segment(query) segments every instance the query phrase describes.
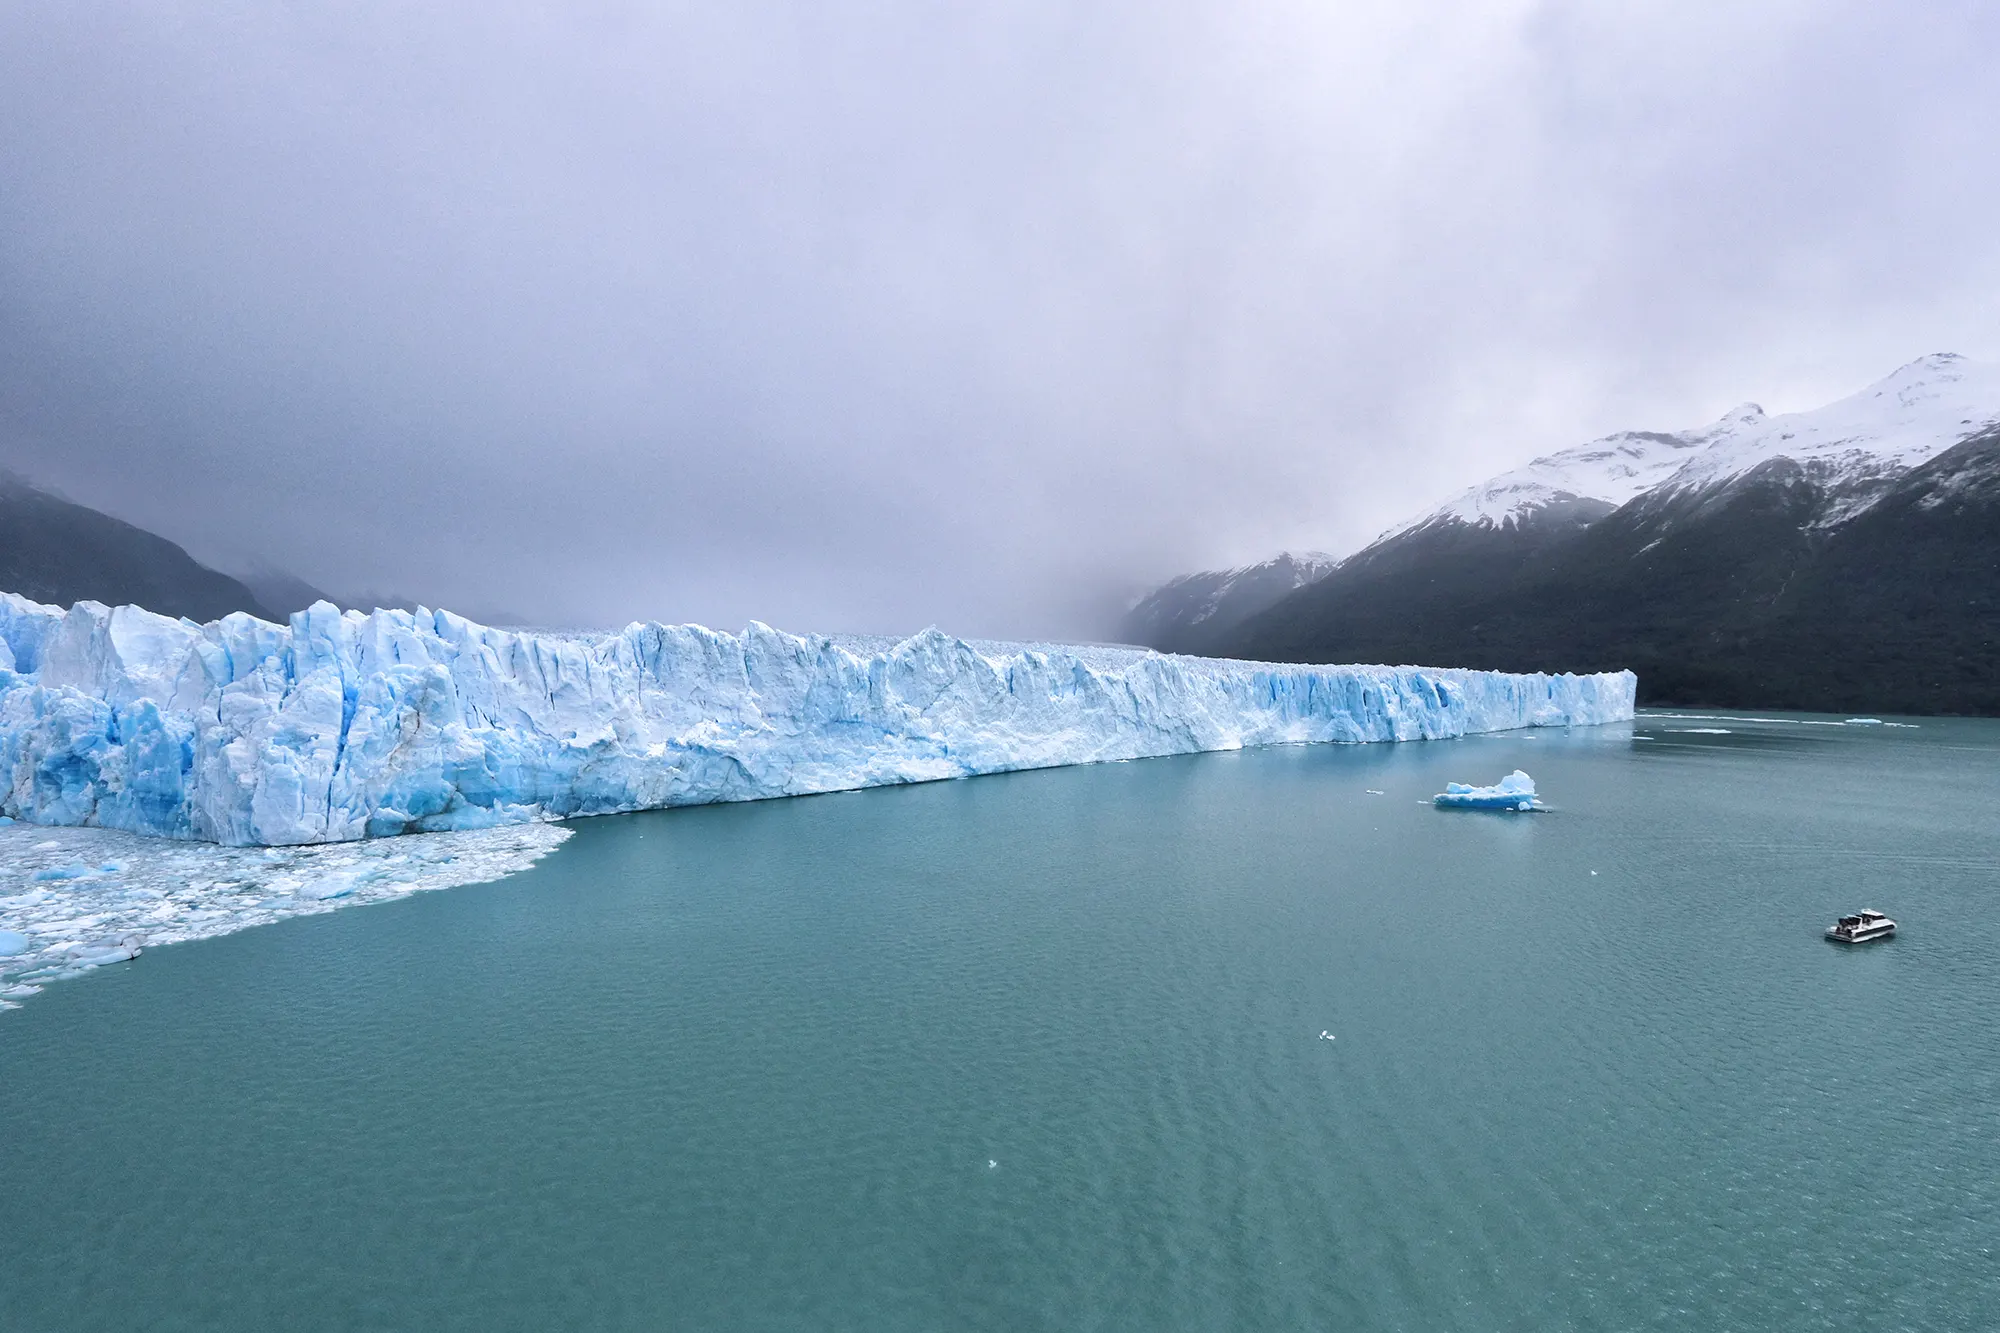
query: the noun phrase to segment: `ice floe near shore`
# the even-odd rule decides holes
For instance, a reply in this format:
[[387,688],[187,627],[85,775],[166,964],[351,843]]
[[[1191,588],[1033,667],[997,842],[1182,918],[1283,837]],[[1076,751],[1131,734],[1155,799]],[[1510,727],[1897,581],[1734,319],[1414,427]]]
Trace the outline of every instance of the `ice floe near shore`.
[[1429,739],[1530,727],[1630,720],[1636,681],[1629,672],[1572,676],[1393,667],[1276,665],[1116,651],[974,645],[932,630],[869,650],[753,625],[737,636],[688,625],[633,624],[615,634],[571,635],[495,630],[442,611],[345,613],[323,602],[277,626],[239,614],[205,625],[86,601],[64,611],[0,593],[0,814],[46,825],[97,826],[240,846],[342,842],[402,833],[488,827],[580,815],[812,793],[1034,768],[1279,743]]
[[133,950],[221,935],[282,919],[504,877],[528,867],[571,835],[563,826],[539,824],[351,843],[277,848],[228,848],[90,828],[47,829],[17,823],[0,827],[0,1008],[8,1008],[43,984],[131,957]]

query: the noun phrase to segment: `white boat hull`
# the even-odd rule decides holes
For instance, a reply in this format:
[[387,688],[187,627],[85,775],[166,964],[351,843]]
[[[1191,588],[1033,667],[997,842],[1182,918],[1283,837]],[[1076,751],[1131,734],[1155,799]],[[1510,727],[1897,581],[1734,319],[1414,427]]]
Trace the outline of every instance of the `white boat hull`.
[[1886,928],[1848,934],[1842,933],[1831,927],[1825,932],[1826,938],[1835,942],[1850,944],[1863,943],[1893,937],[1896,927],[1890,926]]

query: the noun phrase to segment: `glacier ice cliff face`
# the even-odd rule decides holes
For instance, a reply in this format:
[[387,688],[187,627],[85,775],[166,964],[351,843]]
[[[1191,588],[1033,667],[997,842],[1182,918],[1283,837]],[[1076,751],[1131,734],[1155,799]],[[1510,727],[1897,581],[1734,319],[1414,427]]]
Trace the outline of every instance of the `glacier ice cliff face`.
[[0,814],[37,824],[94,826],[236,845],[298,845],[702,803],[794,795],[1060,765],[1285,743],[1429,739],[1530,726],[1593,724],[1632,717],[1636,679],[1629,673],[1548,676],[1401,667],[1290,666],[1058,647],[984,650],[931,629],[877,653],[855,652],[825,637],[794,637],[754,623],[740,637],[691,626],[634,624],[617,633],[580,637],[490,629],[446,612],[345,612],[321,602],[280,627],[239,613],[205,625],[86,601],[64,611],[0,593]]

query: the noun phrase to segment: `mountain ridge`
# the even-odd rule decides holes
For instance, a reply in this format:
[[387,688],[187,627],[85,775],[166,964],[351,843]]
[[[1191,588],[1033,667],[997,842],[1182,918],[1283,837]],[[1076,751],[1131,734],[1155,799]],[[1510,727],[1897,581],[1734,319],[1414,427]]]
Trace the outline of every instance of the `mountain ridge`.
[[1826,477],[1857,483],[1896,476],[1965,438],[2000,423],[2000,367],[1946,352],[1919,357],[1859,391],[1818,408],[1772,416],[1754,401],[1739,405],[1709,424],[1676,432],[1624,431],[1547,455],[1470,487],[1424,515],[1388,528],[1371,546],[1439,519],[1501,524],[1545,503],[1566,499],[1593,499],[1615,508],[1651,490],[1699,487],[1729,480],[1774,457],[1788,456]]
[[1159,648],[1278,661],[1406,661],[1513,670],[1636,669],[1643,702],[1893,711],[2000,713],[2000,621],[1983,587],[2000,585],[2000,368],[1936,353],[1821,409],[1772,417],[1747,404],[1708,426],[1674,434],[1630,432],[1555,453],[1465,491],[1418,519],[1396,527],[1325,575],[1219,631],[1180,625],[1148,642]]
[[1191,573],[1176,578],[1146,594],[1127,611],[1122,630],[1123,637],[1159,646],[1153,639],[1177,644],[1184,633],[1205,636],[1224,632],[1305,585],[1325,576],[1339,565],[1340,559],[1320,551],[1287,552],[1253,565]]
[[110,605],[138,603],[167,615],[210,621],[237,610],[269,619],[272,613],[243,582],[203,565],[173,541],[119,519],[71,501],[12,472],[0,471],[0,587],[36,601],[69,605],[86,599]]

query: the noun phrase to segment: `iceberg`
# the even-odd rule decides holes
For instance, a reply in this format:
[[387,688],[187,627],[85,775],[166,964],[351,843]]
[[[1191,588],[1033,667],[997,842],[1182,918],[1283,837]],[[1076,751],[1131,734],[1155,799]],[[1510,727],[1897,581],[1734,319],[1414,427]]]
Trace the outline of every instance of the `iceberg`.
[[0,593],[0,815],[30,824],[93,827],[239,846],[292,846],[556,820],[584,815],[807,794],[1055,766],[1277,744],[1432,739],[1526,727],[1605,724],[1634,717],[1633,674],[1543,675],[1409,667],[1277,665],[1071,645],[975,645],[931,628],[900,642],[852,644],[752,624],[739,636],[690,625],[635,623],[617,632],[578,634],[490,629],[443,610],[344,612],[322,601],[279,626],[239,613],[205,624],[86,601],[65,610]]
[[1523,771],[1517,769],[1492,786],[1475,786],[1459,783],[1448,783],[1446,791],[1433,797],[1434,804],[1441,807],[1500,810],[1526,812],[1547,809],[1538,801],[1533,779]]

